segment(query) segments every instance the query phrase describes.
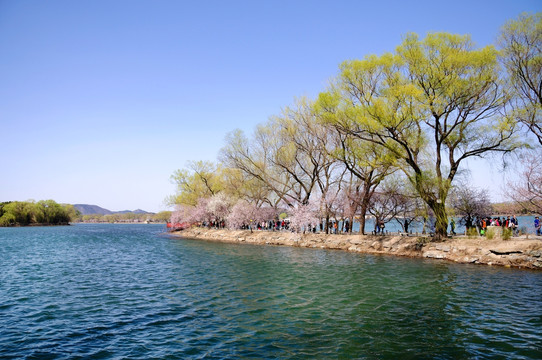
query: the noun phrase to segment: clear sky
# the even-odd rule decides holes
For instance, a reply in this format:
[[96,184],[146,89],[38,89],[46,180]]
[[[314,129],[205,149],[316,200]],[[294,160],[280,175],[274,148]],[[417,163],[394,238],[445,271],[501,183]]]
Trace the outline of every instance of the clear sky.
[[[522,12],[542,12],[542,0],[447,1],[341,1],[279,1],[165,1],[54,1],[0,0],[0,126],[1,132],[0,201],[53,199],[58,202],[95,204],[113,210],[141,208],[148,211],[165,210],[164,199],[175,190],[169,179],[171,174],[190,160],[215,160],[228,132],[238,127],[248,133],[300,96],[315,97],[337,73],[339,62],[394,50],[408,31],[424,35],[432,30],[471,35],[476,44],[482,46],[494,43],[501,26]],[[504,176],[482,163],[472,166],[473,181],[478,185],[497,182]]]

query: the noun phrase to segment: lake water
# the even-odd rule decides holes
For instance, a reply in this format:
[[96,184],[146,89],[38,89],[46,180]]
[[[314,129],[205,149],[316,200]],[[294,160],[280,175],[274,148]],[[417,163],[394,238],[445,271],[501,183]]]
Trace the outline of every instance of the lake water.
[[542,359],[542,272],[455,264],[444,262],[299,248],[227,244],[169,238],[160,234],[165,228],[157,225],[88,225],[65,227],[23,228],[0,228],[0,358],[54,359],[75,358],[104,359],[110,358],[231,359],[247,358],[288,359],[334,358],[339,359]]

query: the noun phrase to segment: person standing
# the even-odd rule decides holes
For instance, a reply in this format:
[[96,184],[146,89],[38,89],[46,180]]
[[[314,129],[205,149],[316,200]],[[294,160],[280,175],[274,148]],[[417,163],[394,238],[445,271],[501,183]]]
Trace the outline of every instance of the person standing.
[[455,230],[455,221],[453,217],[450,222],[450,227],[451,229],[450,234],[452,235],[456,235]]
[[539,236],[541,235],[541,224],[540,220],[538,216],[536,216],[534,222],[534,226],[536,231],[536,235]]
[[518,236],[519,234],[519,223],[516,216],[514,214],[510,220],[510,224],[509,225],[512,230],[514,236]]

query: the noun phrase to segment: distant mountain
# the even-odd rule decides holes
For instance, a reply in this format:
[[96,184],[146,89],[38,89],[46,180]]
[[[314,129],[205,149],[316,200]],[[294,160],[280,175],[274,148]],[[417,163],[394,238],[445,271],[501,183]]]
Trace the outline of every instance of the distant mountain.
[[113,213],[123,214],[127,213],[142,214],[152,214],[152,213],[139,209],[137,209],[132,211],[130,210],[126,210],[114,212]]
[[140,214],[154,214],[149,212],[139,209],[133,211],[129,210],[117,211],[112,211],[101,207],[96,205],[82,204],[74,204],[75,209],[79,211],[83,215],[89,215],[98,214],[102,215],[119,214],[131,213]]
[[113,214],[113,212],[109,210],[103,208],[96,205],[80,204],[74,204],[75,209],[79,211],[82,215],[90,215],[95,214],[106,215]]

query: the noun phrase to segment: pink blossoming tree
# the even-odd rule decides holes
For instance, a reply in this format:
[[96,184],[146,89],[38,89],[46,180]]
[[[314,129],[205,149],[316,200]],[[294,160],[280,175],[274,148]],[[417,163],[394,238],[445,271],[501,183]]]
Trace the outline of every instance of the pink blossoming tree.
[[320,223],[320,219],[317,211],[314,205],[310,203],[306,205],[300,205],[290,210],[290,227],[298,232],[303,231],[303,233],[308,230],[308,225],[316,226]]

